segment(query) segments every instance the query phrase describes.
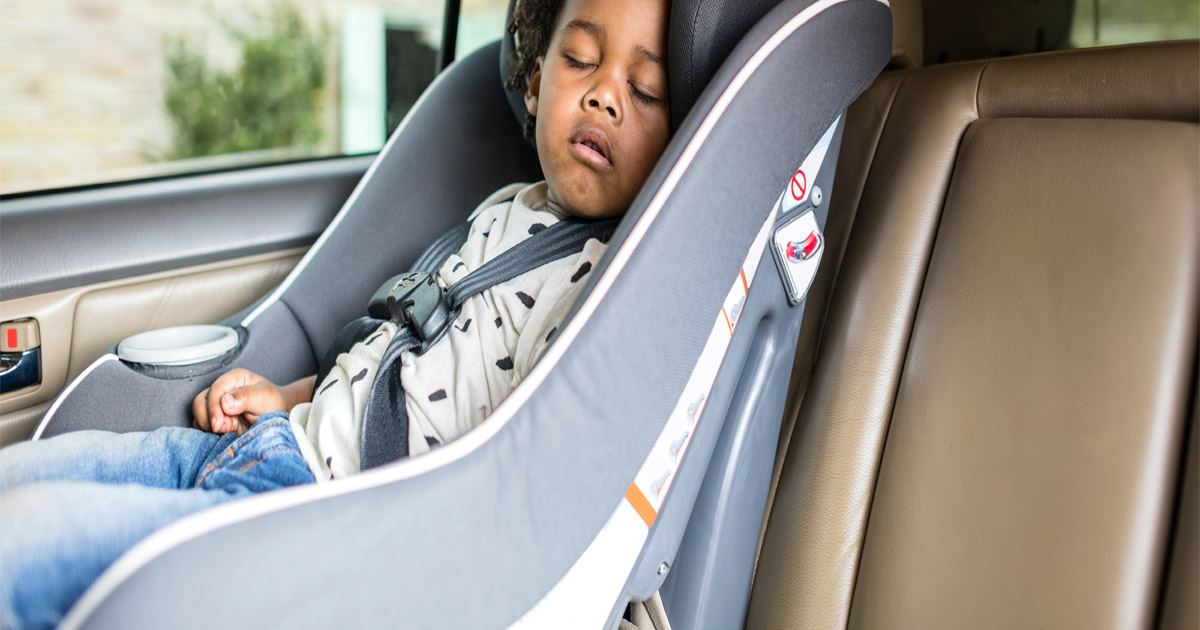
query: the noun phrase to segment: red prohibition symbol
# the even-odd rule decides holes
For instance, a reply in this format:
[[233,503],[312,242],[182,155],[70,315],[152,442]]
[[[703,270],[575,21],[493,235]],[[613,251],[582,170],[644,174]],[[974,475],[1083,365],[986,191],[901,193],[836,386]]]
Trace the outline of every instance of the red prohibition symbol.
[[807,180],[804,171],[801,169],[796,172],[793,177],[790,184],[790,193],[797,202],[804,198],[807,188]]

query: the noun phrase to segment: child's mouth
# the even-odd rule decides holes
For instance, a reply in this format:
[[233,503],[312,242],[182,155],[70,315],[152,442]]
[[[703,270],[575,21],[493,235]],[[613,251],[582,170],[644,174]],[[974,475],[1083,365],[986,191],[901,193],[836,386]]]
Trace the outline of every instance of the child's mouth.
[[576,157],[585,163],[599,169],[612,169],[612,163],[609,157],[610,151],[607,138],[603,131],[592,127],[588,127],[578,131],[571,141],[571,150]]

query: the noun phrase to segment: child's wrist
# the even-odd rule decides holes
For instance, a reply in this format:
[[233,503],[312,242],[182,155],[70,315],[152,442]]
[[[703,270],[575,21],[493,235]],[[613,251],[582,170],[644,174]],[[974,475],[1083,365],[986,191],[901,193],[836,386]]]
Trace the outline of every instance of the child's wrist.
[[315,381],[315,375],[309,377],[303,378],[293,382],[280,388],[285,407],[284,411],[288,412],[297,405],[311,400]]

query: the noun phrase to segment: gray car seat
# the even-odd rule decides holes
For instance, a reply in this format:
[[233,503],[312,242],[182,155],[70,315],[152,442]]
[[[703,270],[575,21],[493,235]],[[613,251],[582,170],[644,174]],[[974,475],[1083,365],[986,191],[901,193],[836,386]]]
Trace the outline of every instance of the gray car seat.
[[[819,190],[830,190],[840,137],[840,115],[883,66],[890,54],[890,13],[881,0],[679,1],[674,2],[669,46],[674,138],[627,214],[585,296],[533,372],[481,427],[429,454],[368,471],[350,479],[261,495],[189,517],[153,535],[119,559],[80,600],[63,624],[68,628],[188,627],[613,627],[627,601],[647,598],[671,576],[664,598],[679,627],[734,627],[742,623],[791,361],[803,310],[781,281],[775,224],[825,220]],[[228,354],[198,365],[165,367],[126,364],[110,354],[89,367],[55,402],[34,438],[92,427],[123,431],[189,424],[188,403],[197,392],[230,367],[246,367],[280,383],[316,372],[318,359],[343,323],[359,315],[378,283],[410,265],[424,246],[458,222],[485,196],[505,183],[540,179],[535,153],[524,143],[503,89],[505,42],[497,42],[446,69],[415,105],[327,230],[280,288],[234,319],[242,343]],[[218,603],[202,593],[203,585],[233,583],[246,595]],[[816,165],[794,199],[796,165],[809,154]],[[690,521],[705,532],[679,547]]]

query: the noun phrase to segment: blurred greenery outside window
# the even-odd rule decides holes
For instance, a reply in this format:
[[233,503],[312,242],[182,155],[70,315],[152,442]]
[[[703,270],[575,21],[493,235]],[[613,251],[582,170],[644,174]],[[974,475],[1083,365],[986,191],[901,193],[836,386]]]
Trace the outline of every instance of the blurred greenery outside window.
[[[0,194],[224,169],[318,157],[377,152],[438,71],[445,7],[440,0],[360,0],[354,3],[325,0],[68,0],[52,3],[35,0],[0,1]],[[462,0],[455,55],[460,59],[500,36],[508,0]]]
[[1144,42],[1200,38],[1200,0],[1076,0],[1071,29],[1070,41],[1073,48],[1118,45]]

